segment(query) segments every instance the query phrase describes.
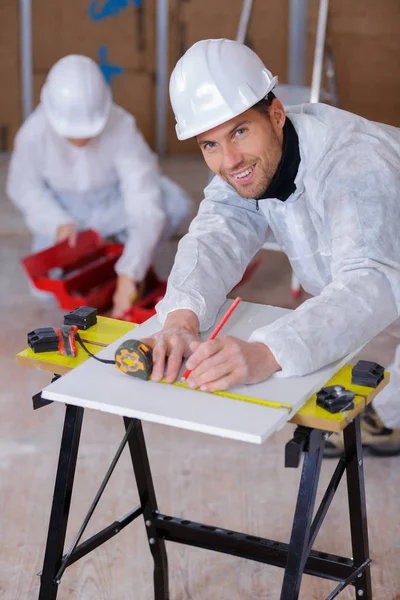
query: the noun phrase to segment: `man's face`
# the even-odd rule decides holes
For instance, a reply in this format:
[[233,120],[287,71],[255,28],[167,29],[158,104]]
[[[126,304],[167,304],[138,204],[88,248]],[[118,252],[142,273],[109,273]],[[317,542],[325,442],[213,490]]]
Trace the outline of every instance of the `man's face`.
[[81,148],[85,146],[90,142],[91,138],[84,138],[80,139],[74,138],[66,138],[68,142],[75,146],[79,148]]
[[242,198],[260,198],[268,187],[276,171],[282,155],[283,126],[285,121],[285,111],[279,99],[274,99],[269,108],[269,116],[251,108],[237,117],[196,137],[207,164],[210,169],[221,177],[235,189]]

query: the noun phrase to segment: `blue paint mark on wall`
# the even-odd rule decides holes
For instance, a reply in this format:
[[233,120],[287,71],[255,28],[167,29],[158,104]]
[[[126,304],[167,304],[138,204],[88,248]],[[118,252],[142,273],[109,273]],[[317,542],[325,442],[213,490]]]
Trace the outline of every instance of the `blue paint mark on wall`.
[[108,84],[112,87],[112,78],[119,75],[123,75],[124,69],[117,65],[113,65],[108,62],[108,46],[100,46],[98,49],[98,60],[99,66]]
[[123,11],[128,8],[131,2],[136,8],[140,8],[143,4],[143,0],[93,0],[89,6],[88,10],[88,14],[91,19],[95,21],[99,21],[119,14]]

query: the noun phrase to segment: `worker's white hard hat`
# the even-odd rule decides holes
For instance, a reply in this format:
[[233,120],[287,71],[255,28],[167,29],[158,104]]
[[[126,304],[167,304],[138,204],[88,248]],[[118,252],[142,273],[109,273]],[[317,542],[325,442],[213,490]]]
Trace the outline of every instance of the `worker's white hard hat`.
[[104,128],[107,121],[112,101],[112,95],[109,87],[106,82],[98,65],[89,57],[77,55],[69,55],[58,61],[50,70],[45,83],[41,91],[41,100],[47,117],[51,125],[60,136],[70,138],[91,138],[97,136]]
[[184,140],[202,133],[228,121],[249,109],[266,96],[274,88],[278,81],[265,66],[259,57],[248,47],[238,42],[225,39],[210,39],[197,42],[183,55],[176,65],[170,80],[170,98],[176,121],[176,131],[178,139]]

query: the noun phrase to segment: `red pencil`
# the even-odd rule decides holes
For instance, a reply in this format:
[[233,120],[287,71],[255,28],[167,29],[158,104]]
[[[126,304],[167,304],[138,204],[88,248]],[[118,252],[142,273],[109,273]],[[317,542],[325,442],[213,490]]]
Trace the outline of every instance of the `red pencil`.
[[[241,298],[237,297],[230,307],[217,326],[210,335],[208,339],[209,340],[213,340],[217,335],[224,325],[232,313],[241,301]],[[191,372],[191,370],[187,369],[182,376],[181,380],[186,379],[187,379]]]

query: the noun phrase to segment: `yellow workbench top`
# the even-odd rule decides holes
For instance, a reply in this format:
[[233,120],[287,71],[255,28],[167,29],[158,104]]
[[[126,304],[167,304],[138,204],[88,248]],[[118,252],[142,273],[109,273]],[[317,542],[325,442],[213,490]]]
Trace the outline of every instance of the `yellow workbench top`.
[[317,405],[316,400],[317,398],[315,393],[308,401],[293,417],[290,422],[300,425],[331,431],[339,432],[343,430],[351,420],[364,410],[365,406],[370,403],[379,392],[388,384],[390,376],[388,372],[385,372],[385,376],[383,380],[375,389],[358,385],[351,384],[352,370],[352,365],[348,364],[341,369],[324,387],[336,385],[341,385],[347,389],[355,393],[354,406],[354,410],[332,414]]
[[[17,364],[27,367],[51,372],[53,374],[62,375],[86,361],[90,357],[77,342],[77,357],[68,357],[55,352],[34,353],[29,347],[17,354],[16,360]],[[87,330],[79,330],[80,336],[90,352],[96,354],[105,347],[130,331],[134,329],[136,325],[132,323],[105,317],[98,317],[96,325]]]

